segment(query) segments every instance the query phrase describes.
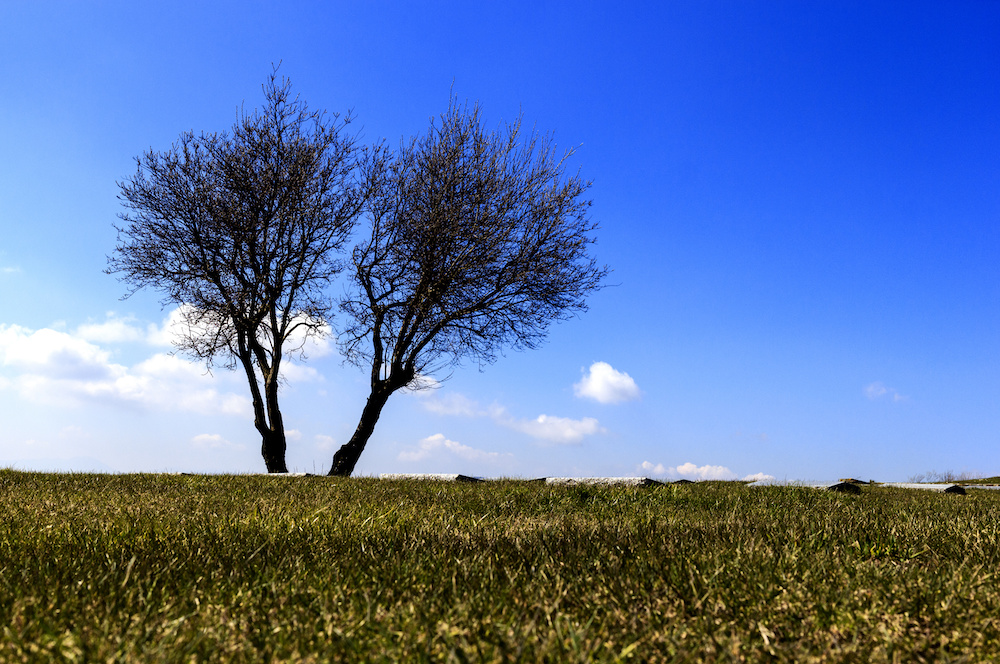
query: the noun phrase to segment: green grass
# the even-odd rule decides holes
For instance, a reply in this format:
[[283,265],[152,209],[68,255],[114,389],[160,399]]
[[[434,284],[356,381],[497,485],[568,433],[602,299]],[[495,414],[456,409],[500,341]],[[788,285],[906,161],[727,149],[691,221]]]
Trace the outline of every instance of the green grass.
[[748,488],[737,482],[655,487],[560,487],[514,482],[478,484],[244,476],[46,475],[5,470],[0,479],[0,661],[624,661],[845,661],[849,662],[990,661],[1000,650],[1000,494],[987,490],[959,496],[873,487],[856,496],[792,487]]

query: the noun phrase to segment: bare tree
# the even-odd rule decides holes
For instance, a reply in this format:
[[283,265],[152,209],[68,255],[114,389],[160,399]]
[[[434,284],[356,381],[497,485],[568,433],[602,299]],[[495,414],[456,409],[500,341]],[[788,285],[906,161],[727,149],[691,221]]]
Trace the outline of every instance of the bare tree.
[[149,151],[137,159],[137,173],[119,184],[122,212],[115,255],[109,258],[108,273],[119,273],[132,287],[127,296],[147,286],[163,293],[163,302],[178,304],[184,321],[176,346],[212,366],[219,361],[230,369],[239,364],[246,373],[253,402],[255,427],[262,437],[262,453],[268,472],[288,472],[285,461],[286,441],[278,399],[282,360],[301,350],[307,337],[325,332],[332,302],[325,293],[330,282],[343,266],[337,259],[362,208],[365,190],[356,179],[359,150],[345,128],[351,119],[309,110],[305,102],[291,95],[288,79],[277,80],[277,68],[263,87],[267,103],[250,113],[240,111],[231,133],[195,135],[188,131],[166,152]]
[[585,297],[598,288],[608,271],[587,255],[596,225],[586,217],[590,202],[582,197],[591,183],[563,175],[566,155],[558,159],[551,141],[533,132],[523,140],[520,120],[495,131],[484,129],[478,104],[469,109],[451,100],[449,108],[424,136],[404,144],[394,156],[384,152],[367,166],[375,186],[367,205],[371,233],[352,251],[351,284],[340,305],[349,320],[339,342],[347,360],[370,369],[371,392],[353,437],[336,452],[329,475],[350,476],[391,393],[467,358],[487,365],[505,347],[530,350],[544,338],[549,324],[586,308]]

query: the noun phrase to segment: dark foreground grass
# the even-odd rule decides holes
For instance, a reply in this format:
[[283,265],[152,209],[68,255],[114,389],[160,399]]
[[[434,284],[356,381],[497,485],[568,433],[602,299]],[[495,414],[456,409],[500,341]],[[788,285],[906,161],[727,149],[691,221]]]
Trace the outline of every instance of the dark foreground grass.
[[736,482],[656,487],[560,487],[510,482],[471,485],[361,479],[123,475],[45,475],[0,470],[0,661],[401,661],[991,661],[1000,659],[1000,585],[993,574],[1000,566],[1000,495],[991,490],[959,496],[874,487],[857,497],[792,487],[747,488]]

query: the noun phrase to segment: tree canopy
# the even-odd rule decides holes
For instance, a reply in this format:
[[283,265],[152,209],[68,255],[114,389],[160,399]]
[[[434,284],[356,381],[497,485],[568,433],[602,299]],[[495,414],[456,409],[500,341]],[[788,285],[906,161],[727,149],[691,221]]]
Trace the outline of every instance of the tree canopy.
[[356,176],[360,150],[346,128],[351,118],[309,110],[305,102],[292,95],[288,79],[278,79],[276,69],[263,87],[266,104],[250,113],[240,112],[231,133],[185,133],[165,152],[150,150],[137,159],[136,173],[118,185],[123,206],[115,254],[109,258],[109,272],[118,273],[131,287],[129,294],[146,287],[162,292],[164,303],[180,304],[183,324],[175,342],[178,348],[212,365],[241,366],[247,377],[253,403],[255,427],[262,437],[262,455],[269,472],[287,472],[285,461],[286,440],[278,399],[282,360],[301,349],[304,339],[327,330],[333,302],[329,296],[329,284],[343,266],[339,257],[363,206],[366,189]]
[[585,309],[587,295],[599,288],[608,271],[588,255],[596,225],[586,216],[591,202],[583,196],[591,183],[564,173],[567,154],[558,157],[551,139],[532,132],[524,136],[520,119],[495,131],[484,128],[479,106],[460,106],[453,98],[448,109],[424,136],[408,141],[395,154],[383,150],[366,164],[373,187],[365,209],[371,228],[351,254],[350,286],[340,305],[346,319],[339,342],[346,359],[370,370],[371,392],[354,435],[335,455],[330,475],[350,475],[390,394],[420,379],[468,359],[483,365],[494,361],[503,348],[532,349],[545,337],[549,324]]

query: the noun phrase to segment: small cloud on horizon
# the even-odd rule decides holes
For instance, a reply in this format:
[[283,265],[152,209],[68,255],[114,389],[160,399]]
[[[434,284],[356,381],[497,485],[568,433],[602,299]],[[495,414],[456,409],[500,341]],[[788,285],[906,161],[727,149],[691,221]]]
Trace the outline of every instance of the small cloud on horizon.
[[[674,479],[705,480],[722,480],[729,481],[738,479],[738,475],[727,467],[720,465],[713,465],[707,464],[699,467],[690,461],[675,467],[667,467],[660,463],[653,463],[645,460],[637,467],[637,472],[653,477],[666,477]],[[761,472],[744,476],[742,481],[756,481],[770,479],[775,477]]]
[[762,472],[759,472],[754,474],[745,476],[741,479],[744,481],[754,482],[755,481],[761,481],[772,480],[776,479],[775,476],[767,474]]
[[719,465],[710,465],[696,466],[693,462],[688,462],[675,467],[667,467],[660,463],[654,464],[648,461],[644,461],[639,465],[639,470],[655,476],[664,476],[679,479],[706,480],[732,480],[737,478],[736,474],[727,467]]
[[655,476],[663,476],[667,475],[667,468],[661,463],[654,464],[648,461],[643,461],[639,466],[637,470]]

